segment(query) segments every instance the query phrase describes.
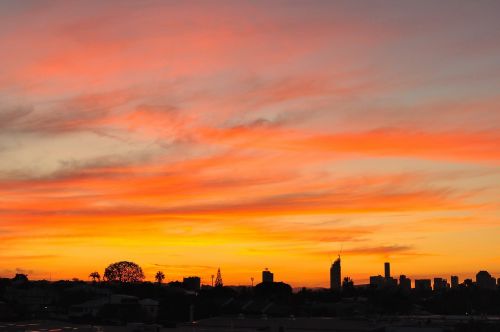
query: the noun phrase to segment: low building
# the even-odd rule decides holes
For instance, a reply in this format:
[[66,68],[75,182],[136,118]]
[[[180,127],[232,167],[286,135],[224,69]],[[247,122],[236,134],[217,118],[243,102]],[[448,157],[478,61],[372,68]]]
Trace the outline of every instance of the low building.
[[117,294],[113,294],[107,297],[109,305],[110,304],[135,304],[139,302],[139,300],[137,297],[129,295]]
[[183,278],[183,287],[188,290],[195,291],[197,291],[201,289],[201,281],[200,277],[196,276],[190,276],[192,277],[187,277]]
[[81,303],[76,305],[72,305],[69,309],[68,315],[72,319],[79,319],[87,317],[92,317],[92,318],[96,317],[99,312],[103,306],[109,302],[109,298],[102,298],[100,299],[92,300]]
[[140,299],[134,296],[116,294],[115,294],[97,299],[84,302],[76,305],[72,305],[69,309],[69,318],[74,319],[95,318],[102,312],[103,308],[111,308],[114,315],[124,312],[128,312],[130,308],[138,308],[145,312],[146,316],[153,319],[157,318],[159,309],[159,302],[151,299]]
[[8,319],[9,317],[9,312],[8,307],[6,303],[2,301],[0,301],[0,321],[3,321]]
[[262,282],[265,283],[273,283],[274,281],[274,274],[266,268],[263,272],[262,270]]
[[48,288],[36,287],[31,288],[7,288],[4,295],[5,299],[8,303],[13,303],[23,308],[31,315],[48,315],[54,308],[54,303],[56,303],[58,298],[56,293]]
[[150,316],[151,317],[155,319],[158,317],[159,307],[159,301],[158,301],[151,299],[148,298],[140,300],[139,301],[140,306],[145,309]]

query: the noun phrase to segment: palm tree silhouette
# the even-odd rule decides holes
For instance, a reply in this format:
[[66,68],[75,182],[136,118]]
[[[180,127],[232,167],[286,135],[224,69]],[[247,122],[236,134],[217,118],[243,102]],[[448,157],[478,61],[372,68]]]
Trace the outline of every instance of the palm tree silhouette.
[[158,271],[155,276],[155,280],[156,280],[158,284],[161,284],[165,278],[165,274],[161,271]]

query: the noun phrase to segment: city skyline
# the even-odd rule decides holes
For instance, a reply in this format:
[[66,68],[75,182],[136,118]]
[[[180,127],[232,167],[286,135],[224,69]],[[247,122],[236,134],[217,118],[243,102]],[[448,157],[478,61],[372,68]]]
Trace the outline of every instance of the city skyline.
[[169,281],[197,274],[207,285],[220,266],[226,284],[250,284],[251,277],[259,281],[261,271],[268,266],[276,278],[298,287],[329,287],[329,269],[342,247],[342,274],[365,284],[374,273],[384,275],[383,262],[392,262],[392,276],[406,275],[411,279],[458,276],[462,281],[485,269],[495,276],[500,276],[500,48],[500,1],[383,1],[377,2],[323,1],[207,1],[203,3],[158,1],[0,1],[0,270],[0,278],[26,272],[32,279],[86,279],[91,271],[103,271],[110,262],[128,260],[141,264],[148,281],[161,269]]
[[[391,262],[384,262],[383,271],[383,275],[380,274],[376,275],[371,274],[367,279],[353,280],[350,275],[342,273],[341,262],[341,254],[332,262],[329,271],[329,285],[325,286],[316,286],[312,288],[330,289],[332,291],[337,292],[342,290],[345,279],[352,281],[355,286],[372,286],[376,288],[392,287],[396,287],[412,289],[418,289],[417,282],[423,283],[431,289],[435,290],[455,288],[468,282],[477,283],[487,284],[493,289],[500,287],[500,278],[483,269],[469,277],[462,278],[456,274],[449,275],[448,277],[441,275],[414,275],[415,278],[402,272],[396,275],[391,273]],[[160,283],[179,282],[186,284],[188,289],[198,289],[202,286],[209,286],[213,287],[222,286],[238,287],[245,286],[255,286],[254,281],[259,280],[252,275],[248,278],[250,282],[238,284],[232,284],[228,285],[223,283],[221,268],[217,267],[217,278],[214,282],[215,274],[207,276],[189,274],[180,276],[180,278],[167,278],[163,270],[156,271],[154,276],[143,275],[143,279],[139,282],[158,282],[158,274],[161,274],[162,278]],[[274,280],[274,273],[267,267],[261,271],[261,278],[260,283],[269,283],[282,282],[288,284],[287,280],[278,279]],[[75,281],[85,281],[94,283],[97,281],[110,281],[105,278],[106,273],[103,271],[102,278],[98,271],[90,273],[87,277],[82,279],[76,278],[71,279]],[[24,278],[28,278],[28,274],[23,271],[16,271],[15,276],[0,276],[0,278],[9,279],[15,279],[19,277]],[[63,279],[59,280],[54,280],[50,279],[34,279],[39,281],[43,280],[52,281],[63,281]],[[303,285],[291,285],[296,289],[300,289],[304,287]],[[122,263],[130,264],[127,260]],[[198,284],[197,288],[191,285]],[[438,288],[435,283],[439,283]]]
[[[479,330],[478,326],[498,327],[500,278],[496,279],[485,270],[477,272],[475,280],[467,279],[460,283],[457,277],[453,275],[451,285],[446,278],[416,279],[413,287],[410,279],[403,275],[398,278],[392,278],[390,262],[384,262],[384,275],[370,276],[370,285],[355,285],[349,277],[344,277],[340,286],[341,270],[341,260],[340,256],[333,262],[330,274],[332,281],[330,289],[293,288],[284,281],[274,281],[274,274],[266,267],[262,272],[262,279],[260,283],[249,285],[227,285],[223,280],[222,271],[218,267],[216,280],[210,285],[202,285],[199,276],[189,276],[177,281],[164,283],[164,273],[158,270],[155,282],[145,282],[142,268],[134,262],[122,261],[109,264],[101,278],[98,272],[91,273],[92,281],[70,280],[53,282],[29,280],[26,275],[18,274],[12,278],[0,278],[2,297],[0,304],[0,320],[15,322],[0,325],[0,329],[7,327],[14,331],[23,331],[26,326],[56,326],[65,325],[64,329],[76,329],[68,327],[68,323],[77,323],[80,328],[91,322],[89,331],[102,331],[101,327],[94,328],[95,323],[110,324],[102,327],[114,331],[118,322],[123,327],[133,325],[134,330],[145,331],[161,331],[162,326],[170,328],[187,326],[191,331],[210,324],[213,318],[217,323],[214,330],[220,331],[220,321],[241,322],[240,326],[260,324],[261,328],[274,326],[278,318],[284,324],[297,329],[297,320],[304,328],[329,327],[335,330],[348,326],[354,331],[372,331],[375,323],[381,327],[386,326],[422,327],[437,326],[431,330],[443,331],[458,327],[474,332]],[[27,324],[11,318],[23,318],[29,316],[46,318],[42,320],[32,320]],[[360,323],[368,321],[369,329],[360,329]],[[229,328],[234,329],[232,322]]]

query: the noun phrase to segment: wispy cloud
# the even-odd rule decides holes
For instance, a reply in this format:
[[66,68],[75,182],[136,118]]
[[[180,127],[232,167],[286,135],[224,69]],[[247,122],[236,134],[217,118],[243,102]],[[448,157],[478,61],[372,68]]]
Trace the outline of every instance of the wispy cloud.
[[452,253],[456,252],[473,267],[479,256],[483,264],[493,264],[488,250],[497,247],[499,161],[499,36],[498,4],[437,4],[429,11],[428,4],[419,2],[371,7],[369,20],[356,3],[294,3],[214,2],[208,3],[122,2],[73,2],[0,4],[0,100],[0,247],[8,262],[9,274],[29,264],[36,272],[52,270],[61,277],[88,276],[87,264],[98,270],[116,259],[133,259],[152,268],[172,269],[172,279],[194,271],[207,277],[208,270],[225,263],[228,281],[243,281],[267,260],[284,279],[296,277],[295,262],[307,256],[303,269],[310,271],[311,284],[325,284],[323,260],[342,242],[353,274],[362,274],[386,257],[404,257],[410,270],[442,266],[451,272],[454,264],[465,264]]

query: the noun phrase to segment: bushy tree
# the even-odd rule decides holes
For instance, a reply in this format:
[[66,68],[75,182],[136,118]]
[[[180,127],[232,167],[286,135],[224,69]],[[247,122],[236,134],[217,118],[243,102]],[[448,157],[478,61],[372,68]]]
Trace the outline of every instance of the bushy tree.
[[141,267],[135,263],[126,261],[122,261],[120,262],[112,263],[105,269],[104,276],[105,280],[111,281],[126,282],[141,282],[144,278],[144,274]]
[[254,291],[257,296],[266,298],[270,299],[281,300],[289,299],[292,294],[292,287],[286,283],[280,282],[265,282],[257,284],[254,288]]
[[13,279],[11,279],[15,282],[21,282],[23,283],[28,282],[28,276],[27,274],[17,273]]
[[345,277],[342,282],[342,292],[344,296],[354,296],[355,294],[354,282],[353,281],[350,277]]
[[354,284],[353,280],[349,277],[345,277],[343,280],[342,285],[342,289],[345,290],[350,290],[354,289]]
[[100,272],[95,271],[95,272],[90,273],[89,277],[93,279],[92,280],[93,282],[100,281],[101,277],[99,273]]

